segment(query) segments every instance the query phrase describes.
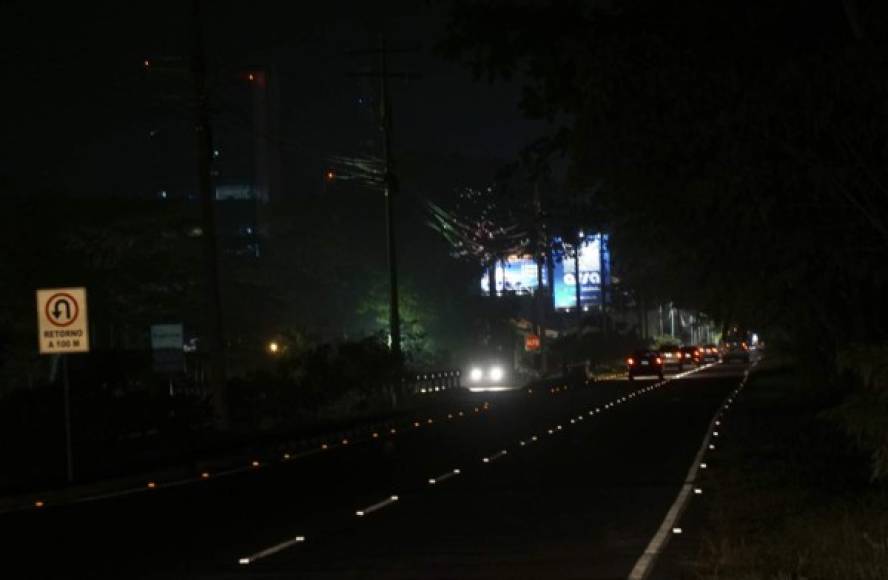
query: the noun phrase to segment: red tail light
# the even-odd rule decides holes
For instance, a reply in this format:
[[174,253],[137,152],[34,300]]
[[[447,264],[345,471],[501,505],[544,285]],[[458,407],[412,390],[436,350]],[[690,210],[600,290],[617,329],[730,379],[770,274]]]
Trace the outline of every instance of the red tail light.
[[662,358],[658,357],[656,359],[656,363],[658,364],[662,364],[663,361]]
[[635,364],[635,363],[634,359],[630,357],[630,358],[627,359],[627,364],[630,365],[630,366]]

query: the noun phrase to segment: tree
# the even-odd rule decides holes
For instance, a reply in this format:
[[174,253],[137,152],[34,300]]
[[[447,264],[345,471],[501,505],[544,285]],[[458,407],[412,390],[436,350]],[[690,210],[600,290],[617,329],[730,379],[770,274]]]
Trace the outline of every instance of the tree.
[[149,325],[162,321],[179,320],[190,326],[197,323],[191,316],[199,302],[195,290],[197,282],[193,273],[199,250],[194,237],[193,217],[186,204],[70,197],[60,194],[44,195],[39,192],[26,196],[10,192],[5,198],[14,211],[4,212],[0,222],[0,271],[5,284],[0,285],[0,319],[3,323],[6,365],[13,365],[4,379],[11,384],[35,379],[36,330],[34,322],[34,291],[39,288],[67,286],[85,286],[88,291],[92,344],[94,350],[146,345]]
[[[611,227],[613,247],[629,284],[695,306],[721,320],[783,329],[813,345],[821,360],[830,360],[837,343],[857,337],[884,339],[888,305],[877,296],[886,289],[886,217],[885,134],[888,87],[880,75],[886,63],[885,43],[863,40],[848,23],[842,1],[815,5],[792,2],[665,3],[644,0],[606,3],[561,2],[541,3],[456,2],[442,50],[490,77],[521,77],[525,86],[523,109],[531,118],[569,119],[568,128],[558,128],[557,150],[570,154],[572,188],[581,190],[603,184],[597,197]],[[870,4],[856,21],[885,22],[885,10]]]

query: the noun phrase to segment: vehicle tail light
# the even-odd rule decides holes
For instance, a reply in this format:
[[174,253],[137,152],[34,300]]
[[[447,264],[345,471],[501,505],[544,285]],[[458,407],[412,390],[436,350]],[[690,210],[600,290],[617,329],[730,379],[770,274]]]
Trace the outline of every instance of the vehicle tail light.
[[662,358],[658,357],[656,359],[656,363],[658,364],[662,364],[663,361]]
[[635,362],[633,358],[631,358],[631,357],[627,359],[627,364],[631,366],[632,364],[633,366]]
[[685,353],[685,358],[690,358],[691,356],[691,354],[689,353]]

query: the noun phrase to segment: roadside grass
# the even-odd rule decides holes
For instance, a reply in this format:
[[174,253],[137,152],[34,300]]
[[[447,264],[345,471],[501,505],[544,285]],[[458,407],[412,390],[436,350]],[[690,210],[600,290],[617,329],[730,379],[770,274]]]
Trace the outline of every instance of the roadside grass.
[[825,411],[839,403],[839,393],[802,377],[789,366],[769,368],[754,374],[733,411],[722,422],[719,450],[712,457],[713,469],[707,471],[701,485],[705,486],[705,532],[694,561],[685,562],[688,577],[709,580],[888,580],[888,489],[869,482],[868,459],[834,423],[825,418]]

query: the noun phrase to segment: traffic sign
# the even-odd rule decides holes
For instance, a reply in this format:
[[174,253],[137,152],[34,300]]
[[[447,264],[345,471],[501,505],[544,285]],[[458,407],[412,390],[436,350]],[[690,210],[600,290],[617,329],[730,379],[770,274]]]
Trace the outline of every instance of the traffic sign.
[[530,334],[525,336],[525,351],[536,351],[540,349],[541,345],[540,337],[534,334]]
[[87,312],[86,292],[85,288],[38,289],[36,294],[38,325],[39,354],[89,353],[89,332]]
[[174,373],[181,372],[184,368],[184,353],[183,349],[184,339],[183,324],[157,324],[151,326],[150,331],[154,370],[158,372]]

